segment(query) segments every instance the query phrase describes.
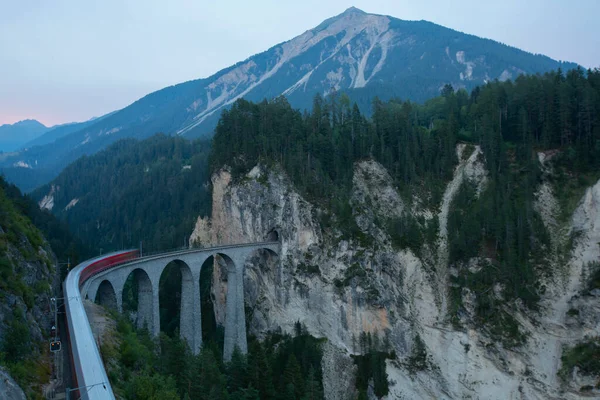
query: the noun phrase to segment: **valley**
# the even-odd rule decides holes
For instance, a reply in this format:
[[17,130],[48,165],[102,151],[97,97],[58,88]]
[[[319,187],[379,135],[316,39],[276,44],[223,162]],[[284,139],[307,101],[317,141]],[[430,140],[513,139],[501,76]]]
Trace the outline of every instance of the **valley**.
[[[10,399],[199,399],[203,400],[582,399],[600,398],[600,70],[555,60],[423,21],[407,21],[350,8],[300,35],[207,77],[171,86],[148,95],[121,110],[84,122],[42,128],[33,122],[34,134],[0,155],[0,399],[7,392]],[[47,344],[62,339],[62,351],[55,358]],[[60,314],[59,333],[53,324]]]

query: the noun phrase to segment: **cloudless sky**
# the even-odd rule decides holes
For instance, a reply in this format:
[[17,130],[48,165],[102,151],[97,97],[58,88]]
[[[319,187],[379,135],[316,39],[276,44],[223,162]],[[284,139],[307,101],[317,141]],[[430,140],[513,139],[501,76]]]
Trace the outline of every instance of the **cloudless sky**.
[[0,0],[0,124],[11,123],[27,118],[34,118],[48,125],[89,119],[126,106],[146,94],[172,84],[209,76],[221,69],[296,36],[353,5],[367,12],[387,15],[408,20],[427,20],[464,32],[496,40],[531,52],[544,54],[556,59],[576,62],[587,68],[600,66],[600,31],[597,26],[600,13],[600,0],[385,0],[300,0],[296,1],[272,0],[235,1],[149,0]]

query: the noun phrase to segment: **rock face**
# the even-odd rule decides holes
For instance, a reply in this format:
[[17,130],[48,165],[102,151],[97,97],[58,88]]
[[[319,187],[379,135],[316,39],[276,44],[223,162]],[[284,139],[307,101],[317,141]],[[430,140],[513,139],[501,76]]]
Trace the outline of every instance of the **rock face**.
[[10,376],[7,372],[0,368],[0,400],[24,400],[26,399],[25,395],[22,390]]
[[[251,310],[250,333],[260,336],[276,327],[291,332],[296,321],[303,323],[312,335],[327,338],[323,362],[324,389],[328,399],[354,399],[354,367],[350,355],[360,352],[356,342],[362,333],[376,334],[391,344],[397,359],[388,361],[389,399],[452,399],[456,398],[489,399],[574,399],[580,397],[579,386],[566,387],[557,376],[563,347],[599,332],[599,297],[582,294],[586,263],[600,258],[600,181],[586,192],[567,229],[577,233],[574,249],[564,271],[545,283],[548,287],[539,312],[534,315],[514,315],[529,335],[526,344],[515,350],[507,350],[487,336],[481,327],[467,325],[459,331],[450,324],[446,309],[448,285],[447,218],[452,199],[465,180],[471,179],[481,193],[487,182],[483,156],[479,148],[458,145],[457,154],[460,161],[438,207],[431,209],[420,208],[417,202],[403,199],[384,167],[373,161],[362,161],[355,166],[351,203],[357,225],[372,242],[348,241],[334,227],[336,223],[325,223],[324,212],[298,194],[282,172],[258,166],[236,182],[226,168],[213,176],[213,219],[199,219],[191,238],[202,245],[261,241],[276,232],[283,245],[279,262],[259,253],[246,263],[245,298]],[[394,248],[390,238],[380,222],[381,218],[401,217],[406,211],[429,221],[437,217],[441,229],[434,245],[425,244],[419,254]],[[217,320],[222,321],[225,306],[222,275],[216,263],[213,286]],[[557,204],[550,187],[542,186],[536,207],[542,215],[555,212]],[[409,363],[418,339],[425,345],[427,367],[416,371]],[[566,313],[571,308],[580,309],[578,318],[569,317]],[[579,384],[588,378],[579,376]]]
[[[57,292],[59,277],[56,273],[57,260],[49,245],[27,218],[20,214],[5,196],[0,186],[0,351],[4,352],[0,361],[15,364],[22,368],[31,369],[33,365],[44,364],[49,367],[50,362],[44,352],[54,317],[49,308],[50,297]],[[24,398],[21,390],[14,389],[15,383],[6,377],[7,372],[0,371],[0,399],[15,399]],[[28,396],[41,393],[40,386],[23,387]],[[36,382],[31,385],[41,384]]]
[[[34,249],[25,238],[22,246],[36,256],[25,258],[20,250],[9,245],[5,254],[12,262],[15,273],[20,275],[22,283],[27,289],[21,292],[16,292],[10,289],[0,289],[0,322],[0,344],[7,333],[6,321],[11,320],[15,310],[22,310],[33,342],[40,342],[47,336],[53,319],[49,311],[49,300],[51,289],[58,287],[58,282],[54,267],[56,259],[49,247]],[[46,263],[36,258],[41,257],[47,260]]]

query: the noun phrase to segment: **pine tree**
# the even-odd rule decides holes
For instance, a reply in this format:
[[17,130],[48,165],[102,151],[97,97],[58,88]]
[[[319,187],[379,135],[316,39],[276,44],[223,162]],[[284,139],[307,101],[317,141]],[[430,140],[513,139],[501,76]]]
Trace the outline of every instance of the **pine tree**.
[[236,345],[232,354],[231,361],[227,364],[228,386],[228,390],[231,394],[235,392],[246,387],[248,382],[248,367],[246,357],[241,352]]
[[196,383],[200,384],[194,392],[200,399],[215,400],[223,400],[227,398],[226,382],[224,377],[220,372],[217,361],[212,350],[207,347],[203,347],[200,354],[199,371]]
[[316,380],[314,368],[311,366],[309,370],[305,385],[305,392],[303,396],[302,395],[302,400],[323,400],[323,394],[321,388],[321,384]]
[[302,376],[302,372],[299,364],[293,352],[288,359],[283,375],[283,382],[287,394],[289,386],[293,387],[296,399],[299,399],[301,395],[304,391],[304,384]]
[[258,340],[251,345],[249,356],[249,360],[248,364],[249,370],[249,378],[251,385],[259,391],[260,398],[263,400],[272,400],[275,396],[275,391],[273,383],[271,367],[270,366],[262,344]]

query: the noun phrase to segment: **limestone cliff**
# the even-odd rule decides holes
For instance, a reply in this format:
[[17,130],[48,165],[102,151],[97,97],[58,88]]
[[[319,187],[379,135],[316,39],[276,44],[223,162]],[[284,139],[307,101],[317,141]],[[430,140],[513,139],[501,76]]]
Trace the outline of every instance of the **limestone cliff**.
[[[554,236],[553,268],[562,269],[544,282],[547,287],[538,313],[531,315],[524,312],[514,315],[528,335],[525,345],[509,351],[488,337],[482,328],[465,321],[460,329],[453,326],[447,317],[449,274],[447,217],[453,198],[466,179],[473,181],[479,194],[487,183],[482,152],[478,147],[459,145],[457,151],[459,162],[438,206],[427,210],[419,199],[404,199],[383,166],[373,161],[364,161],[355,165],[351,203],[356,223],[367,239],[350,241],[335,226],[335,221],[326,223],[324,211],[299,195],[284,174],[276,169],[259,166],[236,182],[226,168],[213,175],[213,200],[212,219],[199,219],[190,240],[203,245],[259,241],[276,232],[282,244],[279,263],[260,254],[246,264],[245,299],[251,310],[250,332],[259,336],[277,327],[291,332],[296,321],[304,323],[313,336],[328,338],[323,361],[324,385],[327,399],[350,399],[355,398],[351,354],[358,352],[357,339],[365,331],[389,340],[397,356],[386,364],[392,399],[453,399],[457,398],[490,399],[580,399],[579,387],[594,384],[591,378],[577,375],[567,384],[558,378],[563,347],[598,334],[600,327],[600,298],[584,291],[587,263],[600,258],[600,182],[588,190],[565,229],[559,229],[555,218],[558,205],[550,185],[543,182],[538,191],[536,207]],[[419,253],[395,248],[380,220],[392,217],[400,218],[408,212],[426,222],[438,219],[439,233],[436,240],[423,246]],[[223,274],[216,268],[214,287],[217,319],[222,321],[224,307]],[[425,343],[427,368],[414,369],[410,363],[417,339]],[[568,261],[563,262],[557,250],[569,237],[575,237]],[[567,315],[570,309],[578,309],[577,317]],[[465,305],[474,293],[465,293]],[[598,390],[585,393],[590,397],[598,394]]]

